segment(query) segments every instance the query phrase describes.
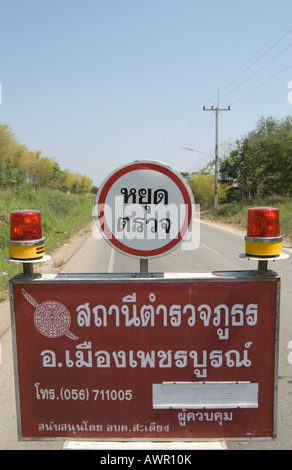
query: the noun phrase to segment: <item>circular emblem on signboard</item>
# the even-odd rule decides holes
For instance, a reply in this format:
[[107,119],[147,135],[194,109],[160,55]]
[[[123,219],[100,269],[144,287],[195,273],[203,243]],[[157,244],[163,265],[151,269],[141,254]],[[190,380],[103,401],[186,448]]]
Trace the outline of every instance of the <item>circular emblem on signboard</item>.
[[182,176],[170,167],[157,161],[148,160],[144,161],[136,161],[119,168],[109,175],[100,187],[96,197],[95,214],[97,225],[103,236],[112,247],[126,255],[138,258],[154,258],[167,254],[179,246],[187,237],[191,229],[194,202],[191,190]]
[[22,288],[22,293],[28,302],[36,308],[34,315],[34,323],[38,331],[43,335],[50,338],[57,338],[64,335],[71,339],[76,340],[79,338],[69,331],[69,328],[71,324],[71,317],[69,312],[65,306],[58,302],[54,301],[47,301],[40,304],[29,294]]

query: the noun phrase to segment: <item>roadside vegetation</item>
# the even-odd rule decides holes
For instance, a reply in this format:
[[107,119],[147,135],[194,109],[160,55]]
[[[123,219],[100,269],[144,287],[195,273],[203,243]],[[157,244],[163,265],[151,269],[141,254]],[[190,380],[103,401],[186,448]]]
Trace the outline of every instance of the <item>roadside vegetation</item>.
[[50,254],[56,249],[65,243],[77,232],[92,220],[92,211],[94,204],[94,195],[90,193],[80,195],[63,193],[62,191],[46,187],[40,188],[35,188],[29,185],[24,184],[18,188],[0,191],[0,301],[7,290],[8,280],[13,276],[22,271],[22,264],[4,261],[3,257],[8,256],[8,246],[7,241],[10,235],[10,214],[13,210],[32,209],[41,211],[42,220],[42,231],[45,238],[45,253]]
[[92,188],[92,180],[86,176],[74,173],[69,170],[62,170],[56,160],[43,155],[41,151],[31,151],[25,146],[19,144],[8,125],[0,125],[0,302],[7,294],[8,280],[13,276],[22,271],[22,265],[2,260],[4,256],[8,256],[8,241],[10,233],[10,212],[22,209],[32,209],[41,211],[43,236],[45,237],[45,253],[49,254],[64,243],[91,220],[96,188]]
[[31,151],[24,145],[19,144],[12,131],[8,125],[0,125],[0,190],[4,190],[25,183],[29,184],[35,188],[46,187],[76,194],[81,194],[90,192],[92,188],[92,180],[86,176],[71,172],[70,170],[62,170],[59,165],[54,159],[44,155],[41,150]]
[[217,210],[213,210],[214,198],[214,162],[210,162],[208,166],[199,172],[190,174],[183,173],[193,191],[195,202],[201,205],[201,216],[234,224],[246,228],[247,210],[251,207],[263,206],[276,207],[280,209],[280,218],[281,234],[288,240],[292,241],[292,117],[289,116],[282,120],[277,120],[272,117],[259,119],[256,127],[241,139],[236,141],[234,147],[220,160],[219,171],[218,206]]
[[240,228],[247,229],[247,212],[249,208],[256,207],[275,207],[279,209],[280,217],[280,228],[281,234],[285,240],[292,242],[292,203],[291,198],[287,198],[279,196],[271,196],[269,197],[256,199],[254,200],[244,199],[240,201],[235,201],[221,205],[216,211],[213,209],[201,209],[201,217],[207,219],[236,225]]

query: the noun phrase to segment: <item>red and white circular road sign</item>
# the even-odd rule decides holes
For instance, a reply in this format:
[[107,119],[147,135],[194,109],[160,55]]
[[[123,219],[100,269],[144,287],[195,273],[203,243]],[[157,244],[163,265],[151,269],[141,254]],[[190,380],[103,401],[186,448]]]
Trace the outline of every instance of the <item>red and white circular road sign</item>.
[[103,236],[112,247],[126,255],[138,258],[154,258],[167,254],[179,246],[187,237],[191,229],[192,223],[194,202],[192,192],[183,177],[176,171],[165,164],[150,160],[136,161],[119,168],[109,175],[100,187],[96,198],[95,215],[97,225]]

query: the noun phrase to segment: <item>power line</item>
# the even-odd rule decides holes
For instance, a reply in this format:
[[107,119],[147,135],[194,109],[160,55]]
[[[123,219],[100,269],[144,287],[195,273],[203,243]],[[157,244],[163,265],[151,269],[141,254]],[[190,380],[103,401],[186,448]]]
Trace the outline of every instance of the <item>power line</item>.
[[189,129],[193,124],[199,115],[201,113],[199,112],[193,119],[191,122],[176,141],[174,143],[170,148],[165,154],[165,155],[171,153],[178,145],[178,144],[185,135]]
[[[232,90],[228,93],[223,96],[224,99],[235,91],[240,87],[246,83],[246,82],[252,78],[258,73],[263,70],[263,69],[277,58],[284,52],[289,48],[292,46],[292,44],[290,44],[282,50],[266,63],[257,70],[238,85]],[[291,30],[292,32],[292,29]]]
[[235,78],[232,81],[222,88],[221,86],[220,88],[221,92],[230,87],[237,79],[248,71],[251,67],[257,63],[271,50],[281,41],[292,31],[292,28],[286,33],[268,49],[242,72],[238,74],[239,71],[255,57],[256,57],[261,50],[277,35],[284,27],[292,21],[292,19],[291,19],[280,28],[264,45],[263,47],[262,47],[254,54],[237,70]]
[[247,96],[255,91],[259,88],[267,83],[285,71],[289,68],[292,67],[292,63],[289,64],[289,65],[282,69],[278,72],[272,76],[267,79],[263,82],[248,92],[243,95],[239,98],[231,103],[231,105],[232,105],[243,99]]
[[[292,29],[291,28],[277,40],[257,58],[258,54],[282,31],[283,31],[286,26],[291,23],[292,19],[291,17],[284,25],[280,27],[260,49],[254,54],[233,74],[234,78],[221,88],[221,92],[226,90],[256,64],[284,39],[291,33]],[[169,156],[169,154],[174,152],[183,138],[184,138],[192,132],[192,127],[201,115],[201,111],[199,111],[179,137],[165,154]],[[228,96],[257,74],[289,48],[292,44],[290,44],[271,59],[251,75],[239,84],[232,90],[224,95],[223,98]],[[292,64],[289,65],[267,79],[231,103],[232,105],[243,99],[247,96],[252,93],[289,68]],[[254,61],[249,65],[240,73],[239,72],[252,60]],[[205,104],[207,105],[215,98],[213,97]],[[205,118],[200,118],[199,125],[203,120]]]
[[[164,155],[163,158],[167,155],[169,158],[169,155],[175,151],[179,146],[179,142],[180,144],[183,138],[185,139],[192,131],[192,127],[197,120],[201,115],[201,110],[200,110],[193,119],[187,127],[179,137]],[[205,116],[199,120],[198,125],[205,119]],[[211,102],[211,98],[208,102],[208,103]]]

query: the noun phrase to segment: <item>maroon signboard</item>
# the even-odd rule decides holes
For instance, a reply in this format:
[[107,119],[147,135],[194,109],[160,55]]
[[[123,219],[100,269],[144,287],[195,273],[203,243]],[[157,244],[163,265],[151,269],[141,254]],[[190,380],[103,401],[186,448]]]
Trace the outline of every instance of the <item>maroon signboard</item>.
[[71,275],[45,276],[32,280],[19,276],[10,280],[18,417],[20,438],[55,438],[176,440],[246,438],[273,438],[275,434],[279,283],[279,277],[252,276],[247,272],[220,273],[175,277],[175,275],[149,279],[128,278],[121,275],[93,276]]

